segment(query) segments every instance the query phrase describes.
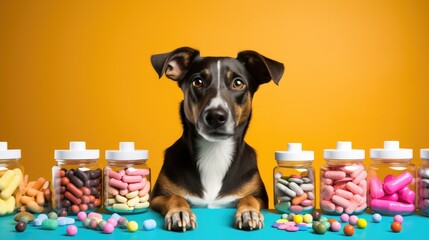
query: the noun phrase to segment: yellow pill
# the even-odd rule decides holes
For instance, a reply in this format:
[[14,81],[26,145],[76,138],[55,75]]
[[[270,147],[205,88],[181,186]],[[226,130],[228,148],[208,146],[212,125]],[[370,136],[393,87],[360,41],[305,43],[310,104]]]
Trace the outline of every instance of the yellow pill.
[[295,223],[298,223],[296,224],[301,223],[303,222],[303,216],[301,215],[295,215],[293,219]]
[[275,222],[278,223],[286,223],[289,221],[285,219],[279,219]]
[[127,226],[127,227],[130,232],[134,232],[138,230],[138,225],[136,221],[130,221]]
[[9,183],[13,178],[15,174],[16,173],[12,170],[7,170],[5,174],[3,174],[3,175],[0,179],[0,190],[4,190],[9,184]]
[[22,173],[20,169],[13,169],[14,173],[15,173],[12,179],[9,183],[9,185],[5,188],[3,190],[0,195],[1,197],[5,199],[11,196],[17,187],[18,187],[22,180]]

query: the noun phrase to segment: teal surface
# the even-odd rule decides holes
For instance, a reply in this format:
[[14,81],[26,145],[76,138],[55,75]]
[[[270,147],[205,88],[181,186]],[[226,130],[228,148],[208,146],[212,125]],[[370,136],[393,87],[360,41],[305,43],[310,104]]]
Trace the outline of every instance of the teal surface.
[[[60,226],[55,230],[44,230],[29,224],[24,232],[20,233],[15,231],[15,223],[12,216],[8,216],[0,217],[0,239],[70,239],[137,239],[141,240],[152,239],[234,239],[316,239],[408,239],[427,239],[429,230],[429,218],[416,214],[409,216],[404,216],[403,230],[399,233],[392,233],[389,227],[394,217],[384,216],[381,223],[373,223],[371,220],[372,215],[366,213],[359,216],[367,220],[368,224],[367,228],[363,229],[356,228],[354,236],[348,237],[344,236],[342,230],[339,232],[327,232],[323,235],[317,235],[310,229],[306,231],[298,232],[287,232],[283,230],[278,230],[270,226],[282,215],[269,210],[262,211],[265,217],[265,226],[262,230],[250,231],[242,231],[233,228],[234,209],[193,209],[197,216],[198,228],[194,230],[180,233],[166,231],[163,226],[164,225],[162,216],[156,212],[150,211],[145,213],[133,215],[124,215],[129,220],[133,220],[139,222],[139,230],[132,233],[124,229],[116,228],[112,234],[105,234],[100,231],[83,228],[81,222],[78,221],[74,224],[78,227],[78,233],[74,236],[68,236],[65,234],[66,230],[66,226]],[[156,219],[158,227],[152,231],[146,231],[142,230],[142,222],[147,219]],[[102,214],[106,220],[111,215],[107,214]],[[326,216],[329,218],[335,218],[339,220],[339,216]],[[342,223],[342,227],[346,224]]]

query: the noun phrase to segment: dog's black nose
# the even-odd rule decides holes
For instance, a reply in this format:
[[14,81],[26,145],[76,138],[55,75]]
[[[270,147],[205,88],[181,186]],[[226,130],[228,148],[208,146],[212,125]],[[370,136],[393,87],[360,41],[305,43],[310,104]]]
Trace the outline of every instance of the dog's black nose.
[[221,109],[210,109],[212,110],[207,110],[204,116],[204,119],[207,125],[211,127],[216,128],[222,126],[227,120],[227,114],[225,110]]

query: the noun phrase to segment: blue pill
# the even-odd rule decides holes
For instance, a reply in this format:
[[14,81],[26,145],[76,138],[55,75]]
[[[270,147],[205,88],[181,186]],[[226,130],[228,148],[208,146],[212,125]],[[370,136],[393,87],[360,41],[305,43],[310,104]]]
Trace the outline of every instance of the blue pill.
[[155,220],[153,219],[147,219],[149,220],[145,220],[143,223],[143,227],[145,231],[149,231],[155,229],[157,225]]

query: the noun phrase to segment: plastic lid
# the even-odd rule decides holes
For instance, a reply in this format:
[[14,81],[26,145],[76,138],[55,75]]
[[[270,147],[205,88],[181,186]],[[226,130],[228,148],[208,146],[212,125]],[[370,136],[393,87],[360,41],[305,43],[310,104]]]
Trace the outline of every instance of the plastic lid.
[[357,149],[352,149],[352,142],[348,141],[337,141],[337,144],[336,149],[325,149],[324,152],[324,157],[325,159],[329,159],[348,160],[346,159],[355,160],[361,160],[365,159],[365,150]]
[[420,158],[424,160],[429,160],[429,149],[421,149],[420,152]]
[[406,149],[400,148],[400,144],[399,141],[384,141],[384,148],[380,149],[371,149],[370,152],[370,156],[371,158],[390,159],[412,159],[413,157],[413,150],[411,149]]
[[0,159],[17,159],[21,158],[21,150],[19,149],[8,149],[8,145],[7,142],[0,142]]
[[59,160],[74,159],[98,159],[99,157],[99,150],[87,149],[86,148],[86,143],[82,141],[72,141],[69,146],[70,150],[55,150],[55,159]]
[[119,150],[107,150],[106,153],[106,159],[109,160],[147,160],[148,158],[148,151],[146,150],[135,150],[134,146],[134,142],[120,142],[119,146]]
[[300,143],[288,143],[287,147],[287,151],[276,151],[275,154],[275,159],[278,161],[313,161],[314,159],[314,151],[302,151],[302,144]]

